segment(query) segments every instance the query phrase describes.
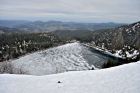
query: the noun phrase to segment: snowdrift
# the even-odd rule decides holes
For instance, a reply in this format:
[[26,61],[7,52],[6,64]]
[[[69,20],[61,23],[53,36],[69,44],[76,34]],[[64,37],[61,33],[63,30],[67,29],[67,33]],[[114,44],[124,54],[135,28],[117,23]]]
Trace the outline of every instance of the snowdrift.
[[0,77],[0,93],[139,93],[140,91],[140,60],[139,62],[133,63],[128,64],[116,67],[114,67],[106,69],[99,70],[83,71],[75,71],[67,72],[59,74],[50,75],[42,76],[37,76],[21,75],[1,74]]

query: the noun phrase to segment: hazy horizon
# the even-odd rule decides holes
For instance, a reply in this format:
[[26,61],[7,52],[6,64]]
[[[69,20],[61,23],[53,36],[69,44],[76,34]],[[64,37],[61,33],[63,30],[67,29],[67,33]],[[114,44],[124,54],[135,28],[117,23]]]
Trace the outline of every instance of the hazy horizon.
[[125,22],[120,23],[122,22],[116,22],[112,21],[108,22],[110,21],[106,22],[84,22],[76,21],[72,21],[58,20],[52,20],[54,19],[50,20],[33,20],[19,19],[0,19],[0,21],[20,21],[33,22],[60,22],[73,23],[94,23],[97,24],[95,23],[100,24],[104,23],[102,24],[107,23],[121,24],[129,24],[134,23],[139,21],[140,20],[132,22],[128,23],[130,22],[124,23]]
[[140,0],[116,0],[108,0],[108,2],[103,0],[87,0],[89,1],[83,0],[0,0],[0,20],[18,20],[37,21],[49,21],[51,20],[56,21],[71,22],[90,23],[106,23],[110,22],[119,23],[131,23],[136,22],[140,20],[140,10],[139,12],[140,6]]

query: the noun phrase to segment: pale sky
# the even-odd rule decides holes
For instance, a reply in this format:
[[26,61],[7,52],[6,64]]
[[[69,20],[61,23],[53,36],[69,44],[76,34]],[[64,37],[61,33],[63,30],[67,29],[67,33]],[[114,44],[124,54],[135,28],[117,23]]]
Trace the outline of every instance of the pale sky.
[[39,20],[46,21],[51,20],[62,21],[66,21],[85,22],[114,22],[125,23],[129,23],[137,21],[140,21],[140,0],[0,0],[0,19],[20,20]]

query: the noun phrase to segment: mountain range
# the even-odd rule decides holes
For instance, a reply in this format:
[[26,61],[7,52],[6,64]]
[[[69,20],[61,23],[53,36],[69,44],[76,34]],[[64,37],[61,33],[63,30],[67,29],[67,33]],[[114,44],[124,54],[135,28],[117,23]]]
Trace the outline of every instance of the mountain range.
[[0,20],[0,26],[4,27],[15,28],[16,28],[23,31],[30,32],[47,32],[59,30],[88,30],[93,31],[101,29],[104,29],[117,27],[122,25],[122,23],[115,23],[111,22],[107,23],[83,23],[69,22],[53,21],[44,22],[42,21],[23,21],[25,20],[21,21],[23,20],[16,21],[12,20],[14,21],[6,20]]

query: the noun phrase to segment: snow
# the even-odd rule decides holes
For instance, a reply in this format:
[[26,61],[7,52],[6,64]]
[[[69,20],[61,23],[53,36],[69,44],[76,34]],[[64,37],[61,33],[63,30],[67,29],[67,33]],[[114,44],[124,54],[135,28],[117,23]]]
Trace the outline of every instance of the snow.
[[122,58],[123,60],[123,58],[120,54],[121,50],[117,50],[116,53],[112,54],[114,53],[112,53],[108,50],[104,48],[104,49],[101,48],[97,46],[93,46],[89,44],[84,44],[84,43],[82,44],[88,47],[94,48],[96,50],[103,52],[105,54],[110,55],[115,57]]
[[[129,58],[135,58],[138,54],[139,56],[139,54],[138,50],[134,50],[132,53],[130,53],[127,51],[125,51],[126,57]],[[122,50],[117,50],[115,54],[114,55],[118,57],[122,57],[122,59],[124,55],[122,55]]]
[[137,26],[139,29],[140,24],[138,23],[136,23],[132,28],[134,32]]
[[[131,33],[132,32],[130,28],[128,29],[126,29],[127,34],[128,33]],[[135,31],[134,28],[135,30],[134,26],[133,29],[132,27],[133,31]]]
[[[125,46],[125,48],[122,49],[125,49],[127,47],[129,49],[129,51],[125,51],[125,53],[123,54],[123,50],[116,50],[115,53],[112,53],[111,52],[103,47],[102,48],[97,46],[93,46],[90,43],[85,44],[83,43],[83,45],[87,46],[87,47],[90,47],[93,48],[104,53],[104,54],[107,54],[115,57],[117,57],[122,59],[125,59],[125,58],[132,58],[132,59],[135,59],[139,55],[139,51],[134,49],[131,49],[131,47],[130,46]],[[130,49],[132,50],[130,51]],[[131,52],[131,53],[130,53]]]
[[113,54],[117,57],[123,57],[119,54],[123,51],[120,50],[117,50],[116,53]]
[[[12,69],[12,73],[17,74],[22,74],[39,75],[43,75],[59,73],[64,72],[71,71],[88,70],[94,67],[97,67],[96,64],[99,65],[100,65],[101,61],[102,63],[105,62],[101,60],[105,60],[101,57],[100,57],[94,53],[90,51],[87,47],[83,46],[79,43],[69,43],[64,45],[52,48],[38,52],[33,53],[22,57],[18,59],[14,60],[8,63],[11,64]],[[94,66],[92,66],[93,64]]]
[[[123,66],[114,67],[106,69],[99,70],[81,71],[74,71],[57,74],[41,76],[22,75],[2,74],[0,76],[0,93],[139,93],[140,91],[140,69],[139,71],[140,65],[140,61],[138,62],[133,63],[122,65]],[[60,83],[57,82],[61,81],[60,82]]]

